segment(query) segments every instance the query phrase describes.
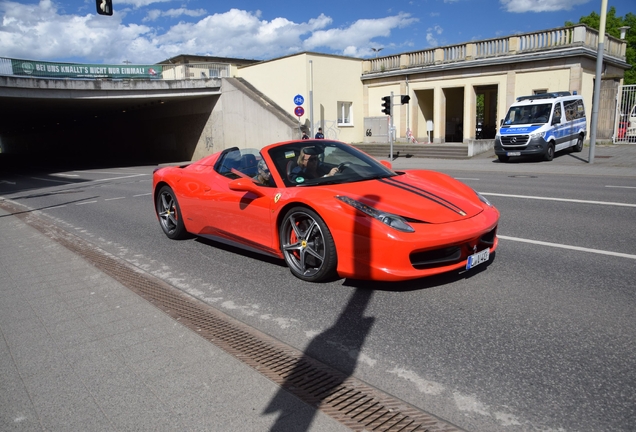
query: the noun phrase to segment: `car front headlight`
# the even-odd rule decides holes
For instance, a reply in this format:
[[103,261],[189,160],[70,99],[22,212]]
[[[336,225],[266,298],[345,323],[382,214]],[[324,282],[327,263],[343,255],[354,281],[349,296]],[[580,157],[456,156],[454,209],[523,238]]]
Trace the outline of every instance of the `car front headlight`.
[[545,137],[545,131],[541,132],[535,132],[530,134],[530,138],[533,139],[533,138],[537,138],[541,137],[541,138]]
[[485,197],[483,195],[476,191],[474,191],[477,196],[481,202],[482,202],[488,206],[491,207],[493,207],[492,203]]
[[414,232],[415,230],[408,223],[405,219],[400,216],[387,212],[379,210],[351,198],[344,196],[336,196],[337,199],[364,213],[369,216],[399,231],[406,232]]

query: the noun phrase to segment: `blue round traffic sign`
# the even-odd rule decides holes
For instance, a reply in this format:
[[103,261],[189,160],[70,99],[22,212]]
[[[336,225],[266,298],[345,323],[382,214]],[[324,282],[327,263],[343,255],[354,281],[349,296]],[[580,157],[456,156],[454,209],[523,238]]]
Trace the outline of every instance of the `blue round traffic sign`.
[[303,116],[304,114],[304,108],[300,106],[297,106],[294,110],[295,115],[299,117]]
[[301,95],[299,94],[294,97],[294,103],[299,106],[303,104],[304,102],[304,97]]

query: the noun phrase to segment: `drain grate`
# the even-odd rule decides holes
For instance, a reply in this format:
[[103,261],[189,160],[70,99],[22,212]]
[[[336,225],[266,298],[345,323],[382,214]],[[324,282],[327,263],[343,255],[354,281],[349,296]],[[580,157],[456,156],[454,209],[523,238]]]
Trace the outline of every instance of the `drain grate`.
[[184,325],[270,379],[308,404],[320,410],[351,429],[357,431],[419,432],[430,431],[456,432],[462,430],[455,426],[340,372],[196,299],[108,253],[17,206],[9,202],[0,200],[0,206],[33,227],[80,256]]

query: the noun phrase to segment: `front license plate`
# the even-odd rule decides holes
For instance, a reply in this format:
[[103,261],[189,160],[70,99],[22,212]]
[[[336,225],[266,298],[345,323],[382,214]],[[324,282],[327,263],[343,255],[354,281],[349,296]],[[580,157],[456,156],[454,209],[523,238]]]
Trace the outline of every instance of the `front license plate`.
[[507,152],[507,156],[519,156],[522,154],[519,152]]
[[470,269],[489,260],[489,248],[484,250],[476,253],[468,257],[467,266],[466,264],[466,269]]

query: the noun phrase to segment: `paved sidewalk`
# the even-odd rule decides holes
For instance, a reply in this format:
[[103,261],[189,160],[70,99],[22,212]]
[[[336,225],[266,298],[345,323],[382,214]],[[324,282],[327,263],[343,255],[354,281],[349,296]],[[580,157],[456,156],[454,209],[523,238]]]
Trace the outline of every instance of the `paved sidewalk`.
[[[17,218],[0,209],[0,431],[35,431],[271,431],[279,414],[263,414],[275,396],[287,413],[295,413],[278,421],[278,430],[345,431],[345,427],[286,393],[281,397],[279,387],[255,371],[181,325],[123,286],[62,246]],[[309,429],[297,427],[298,418],[314,418]]]

